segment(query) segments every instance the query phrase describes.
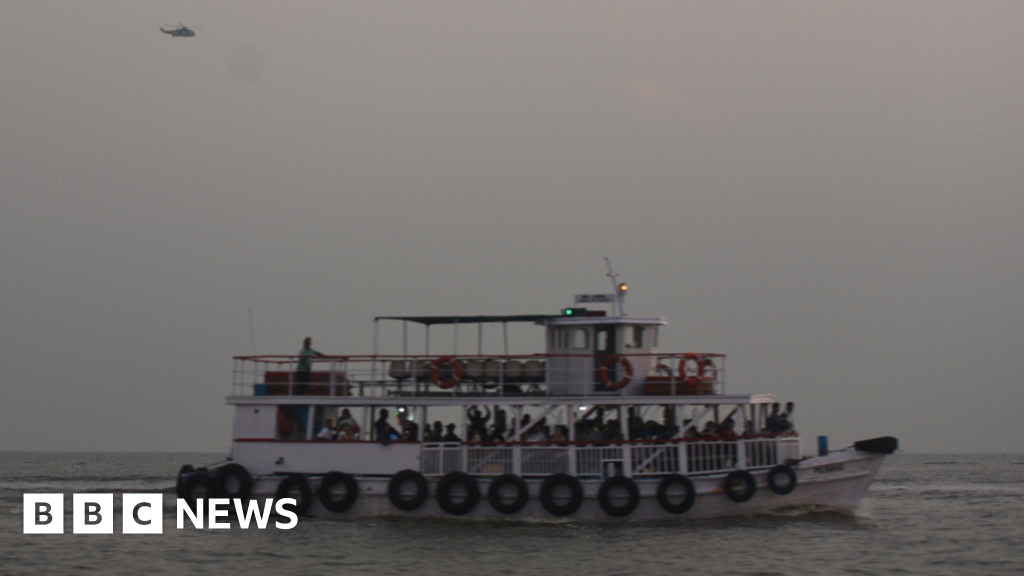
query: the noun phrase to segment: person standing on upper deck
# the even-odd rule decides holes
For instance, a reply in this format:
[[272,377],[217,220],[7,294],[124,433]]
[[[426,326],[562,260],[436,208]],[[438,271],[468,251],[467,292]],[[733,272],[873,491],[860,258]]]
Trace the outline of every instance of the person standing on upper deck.
[[790,401],[785,404],[785,410],[781,412],[780,417],[785,420],[785,421],[788,426],[786,431],[794,431],[794,425],[793,414],[795,407],[794,402]]
[[325,356],[312,348],[312,340],[309,336],[304,339],[302,351],[298,354],[299,358],[296,367],[296,380],[295,395],[305,395],[309,383],[311,378],[311,367],[312,363],[311,358],[315,356]]
[[779,411],[780,408],[778,403],[773,403],[771,406],[771,412],[767,419],[766,424],[767,431],[772,434],[779,434],[786,431],[786,427],[783,422],[782,417]]

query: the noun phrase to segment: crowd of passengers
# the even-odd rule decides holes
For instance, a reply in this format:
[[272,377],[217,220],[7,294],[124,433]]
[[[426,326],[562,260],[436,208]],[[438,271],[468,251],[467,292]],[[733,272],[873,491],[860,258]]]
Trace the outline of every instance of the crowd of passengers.
[[[468,441],[488,443],[516,442],[567,443],[570,437],[568,426],[560,424],[549,425],[545,416],[533,422],[529,414],[524,414],[520,420],[518,437],[506,410],[496,407],[493,414],[488,406],[483,413],[475,405],[467,409]],[[618,418],[606,418],[604,407],[597,406],[575,422],[575,440],[585,442],[623,441],[625,437]],[[631,407],[626,410],[630,439],[651,440],[669,440],[678,436],[674,407],[664,407],[661,421],[651,420],[644,421],[637,413],[635,408]],[[380,409],[369,439],[386,444],[395,441],[419,441],[419,425],[410,419],[406,411],[400,410],[397,416],[397,428],[390,425],[388,409]],[[710,420],[701,427],[691,424],[692,418],[683,419],[683,438],[727,439],[739,437],[743,432],[737,431],[735,419],[728,417],[721,421]],[[348,409],[343,409],[336,426],[331,419],[326,419],[316,439],[323,441],[354,441],[363,439],[360,427]],[[746,421],[746,434],[786,434],[795,432],[792,419],[795,404],[789,401],[782,412],[778,403],[772,404],[771,411],[762,430],[754,431],[752,422]],[[427,442],[460,442],[464,440],[456,434],[457,425],[453,423],[444,425],[439,420],[424,427],[422,441]]]

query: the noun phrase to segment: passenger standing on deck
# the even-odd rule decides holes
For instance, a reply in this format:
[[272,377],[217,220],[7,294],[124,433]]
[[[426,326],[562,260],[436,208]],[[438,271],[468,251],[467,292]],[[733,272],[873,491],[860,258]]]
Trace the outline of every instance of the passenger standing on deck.
[[771,412],[767,420],[767,429],[769,433],[774,434],[784,433],[785,429],[779,410],[779,404],[774,402],[771,406]]
[[375,422],[374,429],[376,440],[385,445],[389,445],[392,440],[391,434],[393,430],[388,421],[388,411],[386,408],[382,408],[379,413],[379,419]]
[[442,422],[438,421],[434,421],[433,425],[431,437],[431,441],[435,442],[439,442],[443,441],[444,435]]
[[467,417],[470,423],[470,437],[476,431],[479,435],[482,441],[490,441],[487,424],[491,417],[491,410],[485,405],[486,415],[484,417],[476,406],[471,406],[467,412]]
[[795,426],[793,417],[793,413],[795,406],[793,402],[787,402],[785,406],[785,410],[781,413],[780,417],[785,421],[786,425],[786,431],[790,432],[795,430]]
[[305,395],[311,376],[311,358],[314,356],[324,356],[323,354],[313,349],[311,345],[312,341],[310,337],[306,337],[303,343],[303,347],[299,354],[299,357],[296,368],[296,380],[295,395]]
[[446,442],[460,442],[461,440],[455,433],[456,425],[451,423],[446,426],[446,434],[442,437],[441,441]]
[[495,406],[494,417],[494,423],[492,426],[489,434],[493,441],[501,442],[505,441],[505,439],[507,428],[507,413],[502,409]]

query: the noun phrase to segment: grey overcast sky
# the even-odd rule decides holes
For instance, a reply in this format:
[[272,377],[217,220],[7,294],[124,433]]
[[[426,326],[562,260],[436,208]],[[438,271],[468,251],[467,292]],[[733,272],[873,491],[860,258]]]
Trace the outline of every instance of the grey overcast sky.
[[[795,402],[806,450],[820,433],[842,447],[859,438],[895,434],[907,451],[1024,452],[1020,423],[1024,402],[1024,33],[1024,2],[583,2],[91,1],[0,0],[0,355],[4,401],[0,406],[0,450],[227,450],[233,413],[222,402],[230,387],[232,356],[251,353],[250,309],[259,353],[295,354],[307,334],[322,352],[369,353],[374,315],[550,313],[570,304],[573,293],[606,291],[605,255],[632,286],[627,312],[669,318],[661,350],[726,352],[732,393],[769,392]],[[158,26],[178,22],[201,26],[195,39],[170,38]],[[520,353],[540,351],[537,328],[516,336]]]

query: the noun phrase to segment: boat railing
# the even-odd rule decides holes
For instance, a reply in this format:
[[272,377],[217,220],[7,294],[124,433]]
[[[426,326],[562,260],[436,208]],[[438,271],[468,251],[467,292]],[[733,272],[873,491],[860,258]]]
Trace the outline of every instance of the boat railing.
[[617,355],[610,362],[606,355],[573,354],[418,356],[327,356],[310,358],[311,371],[298,372],[299,356],[244,356],[234,358],[232,396],[347,396],[370,397],[459,396],[593,396],[628,395],[700,395],[725,393],[724,356],[719,354],[638,353]]
[[424,443],[422,449],[421,470],[424,475],[433,476],[438,476],[457,471],[464,471],[463,463],[467,459],[463,457],[467,447],[457,443]]
[[771,467],[781,463],[796,461],[800,458],[799,436],[766,436],[723,439],[679,439],[652,441],[592,442],[572,442],[557,444],[524,442],[503,444],[481,443],[423,443],[421,451],[421,472],[426,476],[439,476],[458,471],[477,476],[495,476],[511,474],[527,477],[540,477],[560,473],[583,477],[606,477],[620,475],[635,477],[653,477],[671,474],[710,474]]

